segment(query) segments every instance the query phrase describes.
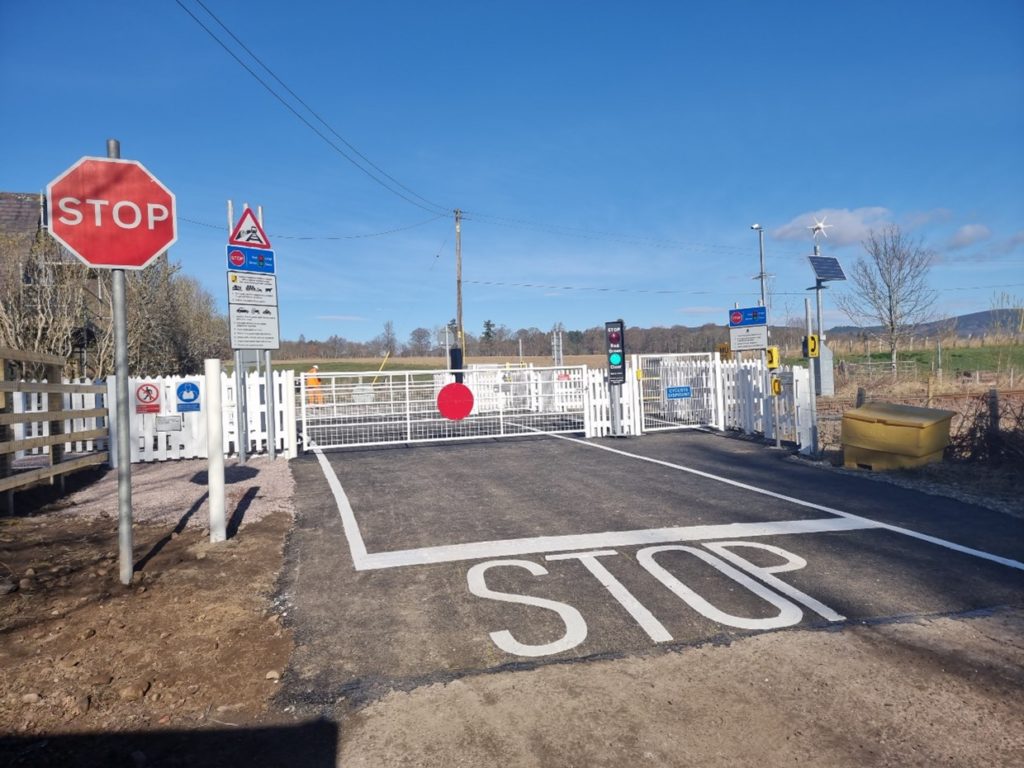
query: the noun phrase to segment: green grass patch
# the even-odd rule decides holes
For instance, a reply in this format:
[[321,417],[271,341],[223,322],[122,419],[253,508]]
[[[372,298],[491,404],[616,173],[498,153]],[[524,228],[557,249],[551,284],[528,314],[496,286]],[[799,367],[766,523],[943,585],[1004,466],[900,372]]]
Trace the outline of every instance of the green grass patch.
[[[996,345],[981,347],[943,347],[941,354],[941,368],[946,371],[962,370],[967,371],[1006,371],[1012,368],[1024,371],[1024,346],[1014,345]],[[934,348],[898,352],[898,361],[916,362],[921,368],[937,368],[938,353]],[[851,363],[861,363],[865,362],[886,363],[891,358],[887,352],[870,354],[869,356],[853,354],[836,355],[836,363],[840,358]]]

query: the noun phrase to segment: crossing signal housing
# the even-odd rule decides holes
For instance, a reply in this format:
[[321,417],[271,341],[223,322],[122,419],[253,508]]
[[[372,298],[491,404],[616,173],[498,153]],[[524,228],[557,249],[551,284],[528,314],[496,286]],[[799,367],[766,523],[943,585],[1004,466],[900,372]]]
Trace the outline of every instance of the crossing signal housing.
[[780,365],[780,356],[779,347],[775,346],[768,346],[766,352],[766,364],[768,369],[777,369]]
[[624,323],[621,319],[605,323],[606,331],[605,337],[606,341],[607,360],[609,371],[609,385],[620,385],[625,383],[626,375],[625,345],[624,336]]

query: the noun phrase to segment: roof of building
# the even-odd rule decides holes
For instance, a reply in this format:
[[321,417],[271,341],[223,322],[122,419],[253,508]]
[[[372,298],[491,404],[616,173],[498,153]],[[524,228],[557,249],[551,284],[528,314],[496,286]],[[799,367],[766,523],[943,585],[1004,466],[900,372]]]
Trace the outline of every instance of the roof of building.
[[33,193],[0,192],[0,233],[21,236],[34,236],[39,229],[40,219],[40,194]]

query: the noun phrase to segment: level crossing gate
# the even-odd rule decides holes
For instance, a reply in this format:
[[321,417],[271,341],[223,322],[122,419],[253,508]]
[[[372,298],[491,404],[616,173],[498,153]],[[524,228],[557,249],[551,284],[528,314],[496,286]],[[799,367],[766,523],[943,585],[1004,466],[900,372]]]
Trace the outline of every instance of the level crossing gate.
[[584,433],[588,407],[587,370],[585,366],[529,367],[473,367],[462,372],[463,382],[474,395],[473,409],[465,419],[449,420],[438,410],[437,399],[442,388],[456,380],[456,370],[435,370],[368,373],[329,372],[317,374],[312,385],[308,374],[302,377],[299,394],[305,447],[333,448],[574,433]]
[[639,383],[643,431],[650,432],[677,429],[714,427],[723,430],[723,387],[721,363],[718,355],[713,353],[681,353],[661,355],[636,355],[633,363]]

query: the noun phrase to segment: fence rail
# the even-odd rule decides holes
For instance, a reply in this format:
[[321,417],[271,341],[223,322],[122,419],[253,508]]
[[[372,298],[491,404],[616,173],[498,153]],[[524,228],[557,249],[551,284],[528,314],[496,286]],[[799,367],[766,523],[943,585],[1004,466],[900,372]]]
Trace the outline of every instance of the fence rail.
[[[108,435],[107,412],[97,400],[105,388],[88,380],[62,381],[63,357],[0,348],[0,491],[4,497],[3,507],[7,514],[13,514],[13,492],[44,482],[63,487],[64,475],[108,461],[106,443]],[[20,363],[43,367],[45,374],[44,380],[28,382],[19,380],[7,374]]]

